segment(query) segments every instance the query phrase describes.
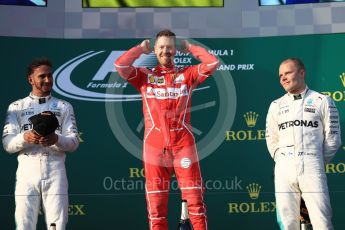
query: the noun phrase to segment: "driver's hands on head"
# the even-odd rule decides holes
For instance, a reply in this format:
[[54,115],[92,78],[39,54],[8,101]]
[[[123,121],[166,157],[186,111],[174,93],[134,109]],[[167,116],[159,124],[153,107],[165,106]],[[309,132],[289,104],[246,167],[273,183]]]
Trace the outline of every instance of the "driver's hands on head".
[[150,41],[147,39],[145,40],[143,40],[139,46],[142,48],[144,54],[148,54],[151,53],[150,45]]

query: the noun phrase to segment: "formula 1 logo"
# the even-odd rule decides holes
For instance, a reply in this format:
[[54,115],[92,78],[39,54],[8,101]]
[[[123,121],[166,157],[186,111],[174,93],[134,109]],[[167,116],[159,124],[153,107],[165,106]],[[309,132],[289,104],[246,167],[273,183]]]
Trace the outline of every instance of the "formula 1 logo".
[[[79,75],[74,73],[78,67],[85,62],[89,62],[95,57],[105,53],[105,51],[90,51],[73,58],[65,63],[56,70],[53,75],[54,79],[54,85],[53,87],[54,91],[64,96],[75,99],[86,101],[97,101],[101,102],[120,101],[136,101],[141,100],[141,95],[137,93],[129,94],[123,94],[121,89],[126,88],[129,84],[119,77],[114,68],[114,61],[125,51],[112,51],[88,83],[83,83],[84,86],[77,86],[74,82]],[[142,55],[134,64],[134,66],[141,66],[154,67],[156,63],[156,59],[153,53],[149,55]],[[113,77],[108,79],[106,78],[109,74]]]

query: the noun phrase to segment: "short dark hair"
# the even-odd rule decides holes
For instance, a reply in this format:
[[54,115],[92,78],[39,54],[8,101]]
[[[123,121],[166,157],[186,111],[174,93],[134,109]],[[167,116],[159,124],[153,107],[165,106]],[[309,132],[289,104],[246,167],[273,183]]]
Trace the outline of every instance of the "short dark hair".
[[284,63],[290,61],[294,63],[297,67],[298,70],[304,70],[305,72],[305,66],[301,59],[294,57],[290,57],[292,58],[289,58],[283,61],[282,63]]
[[174,40],[175,41],[176,41],[176,37],[175,33],[174,33],[168,29],[164,29],[157,33],[156,38],[157,39],[160,37],[164,36],[168,37],[172,37]]
[[37,58],[33,60],[32,60],[30,64],[27,67],[27,77],[29,77],[34,71],[37,67],[44,65],[49,66],[51,69],[52,67],[52,62],[47,58]]

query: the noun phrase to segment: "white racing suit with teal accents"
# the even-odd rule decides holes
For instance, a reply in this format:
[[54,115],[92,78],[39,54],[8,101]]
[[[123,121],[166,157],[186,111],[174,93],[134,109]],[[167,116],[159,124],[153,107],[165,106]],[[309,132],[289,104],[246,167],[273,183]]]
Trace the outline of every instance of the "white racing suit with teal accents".
[[307,86],[303,93],[298,95],[286,94],[282,97],[272,102],[269,109],[266,122],[266,140],[268,149],[275,162],[275,191],[277,210],[277,216],[281,229],[295,230],[300,229],[299,223],[300,205],[301,196],[305,201],[314,230],[326,230],[334,229],[331,220],[332,215],[327,182],[327,178],[325,172],[325,164],[332,159],[341,144],[339,116],[337,108],[331,98],[311,90]]
[[[40,206],[46,217],[47,229],[51,223],[56,223],[56,230],[64,230],[68,219],[68,184],[65,166],[65,152],[71,152],[76,150],[79,144],[78,133],[75,119],[73,109],[70,103],[50,96],[44,97],[38,97],[31,94],[29,96],[11,103],[8,109],[2,139],[3,145],[5,150],[10,153],[18,153],[18,166],[16,174],[15,202],[16,204],[15,217],[17,230],[35,230]],[[25,132],[32,129],[32,125],[29,119],[29,117],[47,110],[53,112],[56,116],[59,122],[59,126],[55,132],[58,136],[58,140],[56,144],[45,147],[39,144],[29,144],[25,142],[24,137]]]

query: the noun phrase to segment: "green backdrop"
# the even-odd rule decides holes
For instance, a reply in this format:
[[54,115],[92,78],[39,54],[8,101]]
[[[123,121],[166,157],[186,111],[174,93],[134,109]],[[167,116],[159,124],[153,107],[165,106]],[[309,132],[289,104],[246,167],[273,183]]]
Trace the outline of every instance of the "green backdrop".
[[[193,93],[192,121],[199,150],[204,181],[206,186],[205,199],[208,208],[209,224],[211,229],[276,229],[274,189],[272,177],[273,163],[265,146],[265,119],[270,102],[284,93],[278,81],[278,66],[283,59],[293,56],[300,57],[305,63],[307,70],[307,83],[310,88],[331,95],[337,105],[341,115],[341,123],[344,127],[345,75],[344,51],[345,34],[333,34],[331,35],[319,35],[255,38],[213,39],[191,39],[191,42],[202,44],[206,46],[221,59],[222,63],[217,72]],[[113,67],[113,60],[123,51],[141,42],[137,39],[43,39],[0,37],[2,75],[0,113],[4,120],[8,104],[29,94],[30,87],[25,78],[26,67],[33,57],[47,56],[53,61],[55,85],[53,95],[71,102],[74,108],[82,142],[76,152],[68,154],[66,161],[69,183],[70,204],[68,229],[104,229],[109,228],[148,229],[142,165],[140,158],[143,130],[140,97],[134,89],[119,78]],[[10,155],[1,150],[0,159],[0,217],[1,229],[14,229],[14,195],[15,174],[17,166],[16,154]],[[345,169],[344,149],[342,146],[331,164],[327,165],[327,173],[334,218],[335,229],[345,229],[344,211],[345,193],[344,173]],[[180,213],[180,193],[173,180],[169,202],[169,225],[171,229],[176,227]],[[175,60],[181,65],[198,63],[192,58],[179,52]],[[143,56],[136,64],[150,66],[154,65],[154,56]],[[37,229],[44,229],[44,218],[40,215]]]

